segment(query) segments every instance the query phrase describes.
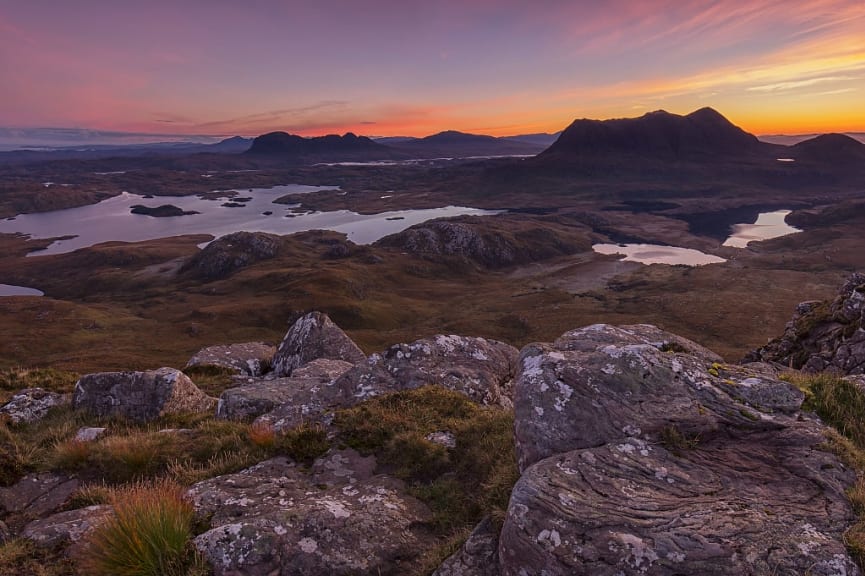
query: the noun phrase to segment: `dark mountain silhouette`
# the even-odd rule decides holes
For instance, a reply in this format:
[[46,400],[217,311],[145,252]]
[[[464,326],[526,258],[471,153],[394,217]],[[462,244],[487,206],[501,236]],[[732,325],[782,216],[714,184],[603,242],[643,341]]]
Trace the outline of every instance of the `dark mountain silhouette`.
[[499,138],[487,135],[479,135],[450,130],[442,132],[422,138],[391,144],[396,148],[405,152],[417,158],[523,155],[533,155],[543,150],[545,146],[526,142],[521,142],[506,138]]
[[220,153],[241,153],[247,151],[251,146],[253,139],[239,136],[235,136],[223,140],[217,143],[210,145],[205,145],[202,151]]
[[600,121],[585,119],[576,120],[563,132],[556,142],[540,155],[546,159],[574,159],[617,153],[652,158],[675,159],[706,159],[716,157],[740,157],[768,152],[777,147],[759,141],[755,136],[734,125],[718,112],[710,108],[703,108],[685,116],[672,114],[662,110],[648,113],[641,117]]
[[559,131],[554,133],[543,133],[523,134],[503,137],[502,139],[513,142],[518,142],[530,144],[546,148],[553,144],[563,132]]
[[387,159],[395,156],[392,148],[379,144],[368,138],[350,133],[341,136],[335,135],[307,138],[283,132],[271,132],[255,138],[247,154],[257,156],[263,156],[294,161],[358,161]]
[[810,162],[832,164],[842,164],[846,165],[857,164],[865,165],[865,144],[853,138],[843,134],[832,133],[821,135],[799,143],[789,148],[789,156],[800,162]]

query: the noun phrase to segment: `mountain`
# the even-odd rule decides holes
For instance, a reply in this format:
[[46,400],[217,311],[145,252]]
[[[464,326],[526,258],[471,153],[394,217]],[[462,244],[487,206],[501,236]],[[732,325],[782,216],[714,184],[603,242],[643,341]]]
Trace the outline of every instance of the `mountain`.
[[367,137],[359,136],[349,132],[342,136],[335,135],[307,138],[283,132],[271,132],[255,138],[246,154],[263,157],[267,157],[306,162],[331,162],[352,160],[358,161],[388,159],[395,156],[392,148],[377,143]]
[[543,150],[545,145],[517,141],[507,138],[499,138],[487,135],[479,135],[450,130],[425,137],[408,141],[391,143],[394,147],[411,155],[416,158],[452,157],[495,156],[522,155],[534,155]]
[[668,159],[703,159],[746,156],[750,154],[764,153],[774,149],[773,145],[761,142],[753,135],[734,125],[721,114],[710,108],[703,108],[685,116],[672,114],[662,110],[648,113],[638,118],[603,120],[580,119],[573,122],[560,136],[557,141],[540,155],[546,159],[575,159],[616,153],[642,157]]
[[502,139],[513,142],[518,142],[530,144],[547,148],[555,142],[561,134],[561,131],[554,133],[540,133],[526,134],[503,137]]
[[865,164],[865,144],[849,136],[842,134],[833,133],[818,136],[801,142],[789,148],[789,156],[800,162],[811,162],[838,165]]
[[239,136],[233,136],[235,137],[228,138],[217,143],[203,146],[204,150],[201,151],[219,153],[242,153],[247,151],[252,145],[253,139]]

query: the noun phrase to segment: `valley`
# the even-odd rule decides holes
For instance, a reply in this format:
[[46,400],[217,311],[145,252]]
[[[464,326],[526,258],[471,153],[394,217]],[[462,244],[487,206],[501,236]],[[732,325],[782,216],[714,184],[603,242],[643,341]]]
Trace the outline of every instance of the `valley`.
[[[21,229],[0,234],[0,282],[44,291],[44,297],[0,297],[0,361],[5,366],[49,366],[78,371],[179,365],[204,345],[250,340],[277,341],[296,317],[311,309],[325,311],[368,352],[433,333],[456,333],[500,339],[516,346],[549,339],[573,327],[593,323],[651,323],[705,345],[733,362],[779,333],[797,302],[828,297],[849,272],[865,266],[860,232],[865,221],[865,171],[858,142],[817,139],[789,147],[761,143],[710,110],[683,116],[654,113],[632,121],[576,122],[551,147],[534,157],[441,160],[386,164],[316,143],[314,165],[285,154],[209,154],[20,162],[3,167],[0,211]],[[227,224],[210,234],[192,224],[197,215],[158,218],[134,216],[159,230],[134,242],[109,241],[62,254],[47,233],[24,235],[28,218],[64,218],[58,208],[90,209],[110,196],[127,204],[178,204],[184,211],[211,204]],[[204,277],[189,266],[207,241],[242,228],[231,221],[245,211],[278,224],[247,228],[277,235],[275,252],[257,261],[241,251],[226,256],[246,263],[224,274]],[[593,251],[592,245],[655,244],[696,250],[723,262],[699,266],[633,263]],[[790,209],[786,221],[803,231],[735,248],[723,245],[735,224],[754,223],[759,213]],[[358,238],[324,219],[294,226],[309,213],[324,215],[337,210],[370,216],[372,234]],[[423,223],[449,205],[502,213],[463,217]],[[97,218],[90,227],[126,226]],[[586,132],[607,131],[586,145]],[[240,208],[219,206],[235,197]],[[72,236],[76,231],[58,229],[57,236]],[[338,231],[302,231],[308,228],[329,227]],[[429,210],[413,221],[411,213]]]

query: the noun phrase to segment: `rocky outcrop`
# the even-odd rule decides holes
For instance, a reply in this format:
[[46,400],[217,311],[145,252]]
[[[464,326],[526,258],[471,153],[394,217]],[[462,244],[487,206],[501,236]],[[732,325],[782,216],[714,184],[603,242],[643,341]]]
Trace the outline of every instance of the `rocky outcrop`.
[[279,430],[296,426],[304,422],[316,421],[328,409],[347,405],[339,388],[334,385],[335,380],[354,365],[338,360],[317,359],[294,371],[294,376],[283,378],[258,379],[224,391],[219,400],[217,416],[221,418],[244,420],[267,414],[261,421],[272,425]]
[[78,479],[67,475],[49,472],[30,474],[22,478],[15,484],[9,487],[0,487],[0,514],[7,515],[14,515],[21,518],[38,518],[56,511],[65,505],[79,487]]
[[313,360],[321,358],[347,361],[353,363],[366,362],[366,357],[362,350],[325,314],[320,312],[310,312],[297,320],[288,331],[279,345],[273,359],[273,372],[275,376],[290,376],[293,370]]
[[154,371],[138,372],[110,372],[89,374],[83,377],[76,383],[73,395],[73,408],[84,410],[98,417],[121,416],[139,422],[150,421],[169,413],[204,412],[214,409],[217,400],[209,397],[202,391],[184,374],[176,369],[164,367]]
[[233,371],[237,374],[251,376],[260,376],[269,369],[275,350],[274,346],[260,342],[210,346],[199,351],[187,362],[185,368],[210,366],[223,368]]
[[500,268],[537,261],[591,249],[591,244],[585,236],[576,234],[572,227],[567,234],[547,222],[514,222],[498,218],[464,216],[453,218],[429,220],[378,240],[374,245],[395,248],[411,253],[429,256],[451,256],[467,260],[488,268]]
[[424,549],[434,541],[421,525],[431,519],[430,511],[420,502],[405,494],[402,483],[390,477],[374,474],[375,462],[372,457],[364,458],[352,451],[334,451],[317,460],[308,473],[282,457],[269,460],[238,473],[197,483],[187,492],[198,514],[209,517],[212,528],[195,538],[195,546],[211,563],[217,576],[233,574],[286,576],[315,574],[346,575],[410,574]]
[[717,357],[703,348],[650,326],[595,325],[566,333],[553,344],[534,344],[522,349],[515,396],[515,432],[521,477],[514,488],[499,543],[501,574],[730,574],[859,574],[844,546],[843,534],[855,518],[844,491],[856,478],[825,446],[824,425],[798,410],[804,396],[790,385],[775,379],[765,366],[728,366],[717,363]]
[[846,281],[837,297],[830,302],[808,301],[798,305],[791,320],[787,324],[783,335],[771,341],[767,345],[748,354],[745,361],[768,361],[811,372],[832,371],[842,374],[865,374],[865,274],[855,273]]
[[439,335],[432,338],[418,340],[410,344],[396,344],[380,355],[375,355],[369,360],[372,365],[379,365],[392,377],[395,389],[412,389],[428,384],[438,385],[462,393],[479,404],[511,407],[513,381],[519,350],[507,344],[482,338],[448,335]]
[[293,371],[292,377],[283,380],[291,391],[289,399],[256,419],[256,423],[270,425],[276,432],[307,424],[319,423],[330,424],[335,409],[353,405],[356,401],[346,395],[344,390],[335,383],[345,373],[353,368],[352,364],[339,360],[317,359]]
[[40,388],[31,388],[20,391],[16,394],[5,404],[0,409],[0,418],[7,418],[11,422],[15,424],[30,423],[38,421],[45,417],[52,408],[69,403],[70,399],[68,395],[63,395]]
[[498,532],[491,519],[488,517],[478,524],[460,549],[444,561],[432,576],[500,576],[497,551],[498,543]]
[[282,244],[278,236],[260,232],[235,232],[221,237],[208,244],[204,249],[194,256],[182,267],[181,272],[187,272],[198,278],[206,280],[215,280],[225,278],[237,271],[257,262],[277,257]]
[[29,523],[23,530],[21,536],[42,547],[51,548],[78,542],[106,520],[112,514],[112,507],[108,505],[96,505],[62,512]]

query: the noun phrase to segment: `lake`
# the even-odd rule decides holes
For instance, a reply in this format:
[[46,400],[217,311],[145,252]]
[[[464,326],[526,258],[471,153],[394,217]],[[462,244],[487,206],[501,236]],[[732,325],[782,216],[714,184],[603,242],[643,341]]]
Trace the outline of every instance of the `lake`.
[[[92,205],[49,212],[19,215],[11,219],[0,220],[0,233],[23,233],[35,238],[75,237],[54,242],[46,249],[32,255],[59,254],[109,241],[135,242],[186,234],[210,234],[216,237],[239,231],[272,233],[282,235],[313,229],[323,229],[346,233],[349,240],[359,244],[367,244],[416,224],[435,218],[465,215],[492,215],[500,212],[456,206],[418,210],[404,210],[364,215],[346,210],[326,212],[298,212],[297,206],[272,203],[284,195],[336,189],[332,186],[285,185],[276,187],[223,192],[219,198],[207,199],[196,196],[162,196],[150,198],[124,193]],[[185,211],[194,211],[200,214],[170,217],[156,217],[130,213],[131,207],[138,204],[150,207],[171,204]],[[222,206],[231,201],[236,207]]]
[[0,284],[0,297],[9,296],[44,296],[43,292],[37,289],[5,284]]
[[736,224],[732,227],[733,232],[723,245],[732,247],[745,248],[749,242],[765,240],[800,232],[801,230],[786,224],[785,217],[790,214],[792,210],[777,210],[772,212],[760,213],[753,224]]
[[591,247],[595,252],[606,255],[619,254],[625,256],[624,261],[631,261],[646,264],[659,264],[697,266],[725,262],[726,259],[691,249],[669,246],[646,244],[596,244]]

